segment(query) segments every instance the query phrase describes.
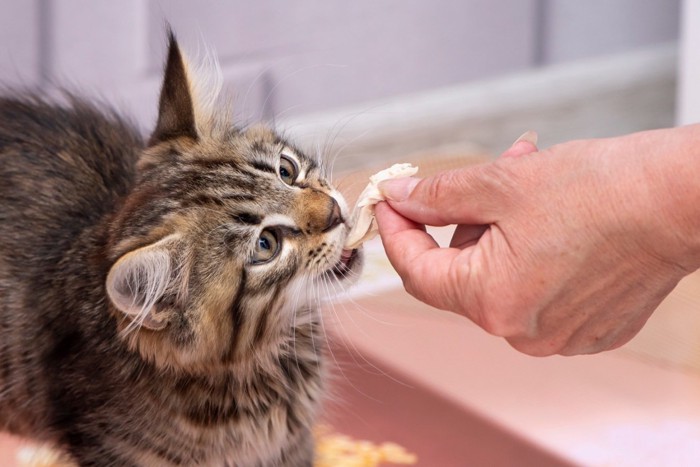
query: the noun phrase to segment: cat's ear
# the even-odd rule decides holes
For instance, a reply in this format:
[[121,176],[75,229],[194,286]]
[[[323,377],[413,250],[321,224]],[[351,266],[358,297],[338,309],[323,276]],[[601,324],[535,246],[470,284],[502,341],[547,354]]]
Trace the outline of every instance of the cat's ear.
[[183,137],[197,140],[198,136],[196,126],[194,104],[191,85],[189,80],[185,61],[173,32],[169,30],[168,34],[169,38],[168,53],[164,74],[159,103],[159,111],[156,127],[149,140],[149,145],[155,144],[177,138]]
[[173,236],[169,236],[155,243],[124,254],[111,268],[107,277],[106,285],[107,293],[114,306],[132,322],[131,328],[142,327],[153,330],[160,330],[166,327],[172,310],[161,304],[161,299],[168,293],[175,289],[177,285],[173,283],[177,276],[174,272],[175,268],[175,253],[177,246],[177,239]]

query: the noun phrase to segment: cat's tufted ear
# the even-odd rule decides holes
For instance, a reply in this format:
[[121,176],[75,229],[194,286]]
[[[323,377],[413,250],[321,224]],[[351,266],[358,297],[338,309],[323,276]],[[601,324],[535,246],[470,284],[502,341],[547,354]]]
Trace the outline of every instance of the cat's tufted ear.
[[189,80],[185,61],[173,32],[169,31],[169,42],[167,59],[161,91],[159,105],[159,112],[156,127],[149,140],[149,145],[154,145],[158,143],[181,137],[197,140],[198,136],[196,126],[194,106],[191,84]]
[[111,268],[107,277],[106,285],[107,293],[114,306],[126,316],[132,323],[127,329],[142,327],[153,330],[160,330],[166,327],[173,311],[163,304],[163,298],[174,290],[179,289],[179,284],[173,283],[179,280],[175,270],[175,252],[178,245],[177,236],[171,235],[155,243],[124,254]]

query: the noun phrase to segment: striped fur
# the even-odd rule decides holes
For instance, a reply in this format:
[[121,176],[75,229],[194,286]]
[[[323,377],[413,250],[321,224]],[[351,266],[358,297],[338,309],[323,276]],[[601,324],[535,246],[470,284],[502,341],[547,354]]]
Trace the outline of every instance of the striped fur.
[[[192,73],[171,36],[157,126],[146,145],[125,119],[71,95],[61,104],[31,96],[0,98],[0,429],[60,446],[80,465],[179,465],[310,466],[314,452],[310,432],[323,393],[324,364],[318,300],[325,281],[344,286],[357,274],[362,259],[356,253],[349,264],[341,248],[348,233],[346,204],[326,180],[318,163],[265,127],[241,129],[228,125],[226,117],[204,112],[193,92]],[[264,231],[279,241],[278,255],[261,262],[258,255],[270,253]],[[289,184],[281,174],[281,159],[294,166],[297,177]]]

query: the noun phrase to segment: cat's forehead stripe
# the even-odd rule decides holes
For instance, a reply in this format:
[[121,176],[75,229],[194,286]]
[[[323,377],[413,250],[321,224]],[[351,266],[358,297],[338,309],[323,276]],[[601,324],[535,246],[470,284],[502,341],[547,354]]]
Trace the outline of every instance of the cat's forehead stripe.
[[251,212],[237,212],[231,216],[238,222],[249,225],[259,225],[262,220],[261,216]]
[[251,162],[251,166],[257,170],[268,173],[277,174],[277,168],[271,164],[266,161],[256,159]]
[[293,229],[297,229],[297,224],[291,217],[281,214],[272,214],[265,216],[262,222],[265,226],[281,226],[288,227]]

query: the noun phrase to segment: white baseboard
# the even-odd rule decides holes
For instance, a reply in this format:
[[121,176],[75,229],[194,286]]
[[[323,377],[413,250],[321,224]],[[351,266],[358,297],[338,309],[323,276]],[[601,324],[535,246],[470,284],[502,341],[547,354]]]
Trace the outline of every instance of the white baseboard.
[[700,47],[700,0],[684,0],[682,5],[681,26],[681,39],[679,63],[679,80],[677,121],[681,124],[695,123],[700,122],[700,62],[697,58],[697,52]]
[[609,136],[646,129],[673,125],[675,108],[677,44],[673,43],[628,53],[541,68],[508,76],[379,101],[333,111],[308,115],[277,122],[276,126],[305,147],[330,153],[336,159],[335,170],[345,170],[377,164],[380,160],[391,161],[413,153],[440,150],[446,147],[473,150],[477,148],[495,155],[507,147],[517,136],[529,129],[538,130],[542,147],[569,139]]

